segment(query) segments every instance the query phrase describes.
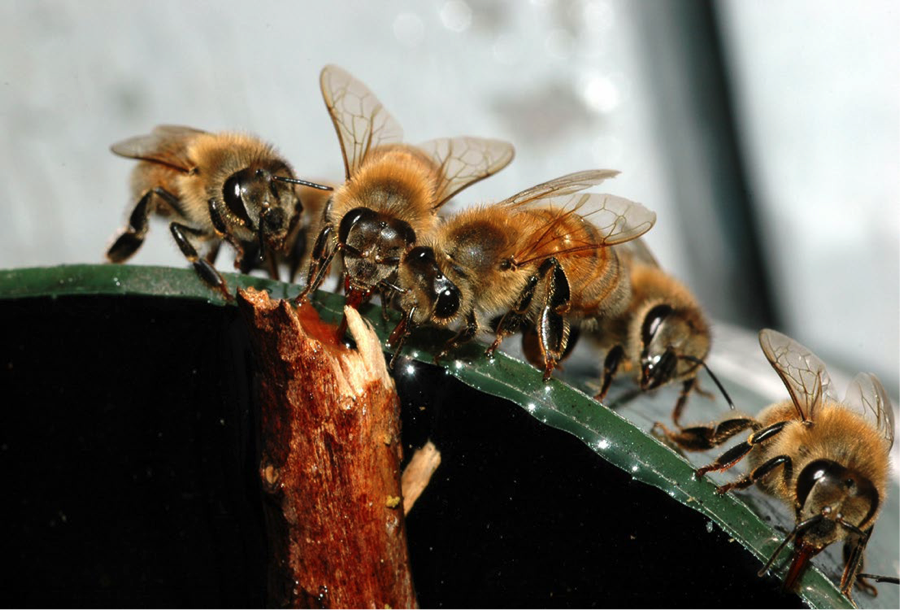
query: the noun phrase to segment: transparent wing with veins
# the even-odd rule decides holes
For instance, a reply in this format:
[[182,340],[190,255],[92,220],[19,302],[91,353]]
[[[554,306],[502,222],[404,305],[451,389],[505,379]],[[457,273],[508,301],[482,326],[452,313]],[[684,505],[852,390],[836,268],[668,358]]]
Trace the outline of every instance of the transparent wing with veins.
[[513,207],[526,206],[553,197],[561,197],[582,191],[593,186],[599,185],[607,179],[614,177],[620,173],[615,170],[586,170],[565,175],[560,177],[537,185],[524,190],[498,203],[499,206]]
[[[537,240],[533,240],[527,249],[516,254],[515,259],[520,265],[542,257],[570,255],[583,251],[587,252],[633,240],[644,234],[655,224],[656,214],[639,203],[614,195],[576,193],[571,195],[541,200],[546,208],[557,212]],[[571,219],[576,216],[575,221],[582,223],[590,223],[592,227],[573,236],[566,228],[572,226]],[[589,240],[582,236],[590,236]]]
[[471,137],[456,137],[431,140],[417,146],[430,156],[440,167],[441,179],[436,189],[434,210],[439,208],[456,194],[475,183],[498,172],[509,164],[514,156],[514,149],[512,145],[504,141]]
[[207,132],[189,127],[173,125],[161,125],[154,128],[150,134],[132,137],[112,145],[110,150],[119,156],[162,164],[177,170],[189,173],[195,170],[195,163],[188,157],[187,146],[191,139]]
[[627,253],[633,260],[654,268],[662,268],[655,256],[642,238],[638,238],[627,242],[618,246],[620,252]]
[[807,348],[783,334],[770,329],[765,329],[759,332],[759,341],[765,355],[782,380],[789,392],[802,421],[814,421],[817,407],[826,399],[836,401],[830,377],[827,372],[824,363]]
[[886,449],[890,450],[893,444],[894,438],[895,423],[892,403],[885,389],[876,376],[871,373],[860,373],[854,379],[849,386],[842,405],[846,408],[858,413],[875,426],[886,443]]
[[382,145],[402,142],[403,133],[399,124],[384,108],[377,98],[366,86],[344,70],[334,65],[328,65],[321,71],[320,84],[324,100],[337,132],[343,155],[346,175],[348,179],[356,172],[371,150]]

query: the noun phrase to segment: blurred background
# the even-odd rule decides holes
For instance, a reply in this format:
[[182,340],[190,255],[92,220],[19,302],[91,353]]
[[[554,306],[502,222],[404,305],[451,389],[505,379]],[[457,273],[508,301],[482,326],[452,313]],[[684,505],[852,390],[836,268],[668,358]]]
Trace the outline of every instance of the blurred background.
[[[134,162],[112,156],[108,145],[163,123],[184,124],[212,131],[242,129],[275,143],[302,177],[340,180],[343,168],[340,151],[318,89],[318,72],[326,63],[338,63],[367,84],[403,126],[408,143],[464,134],[505,139],[515,144],[518,157],[508,169],[464,192],[458,204],[497,200],[543,180],[584,168],[615,168],[623,173],[603,189],[641,202],[658,212],[658,223],[646,239],[664,266],[693,289],[722,328],[775,326],[805,344],[832,366],[876,372],[897,401],[900,328],[900,73],[900,6],[890,1],[815,1],[631,2],[612,0],[464,0],[294,3],[290,2],[61,1],[7,0],[0,4],[0,129],[0,268],[98,262],[131,208],[127,179]],[[162,223],[156,223],[133,263],[187,266]]]

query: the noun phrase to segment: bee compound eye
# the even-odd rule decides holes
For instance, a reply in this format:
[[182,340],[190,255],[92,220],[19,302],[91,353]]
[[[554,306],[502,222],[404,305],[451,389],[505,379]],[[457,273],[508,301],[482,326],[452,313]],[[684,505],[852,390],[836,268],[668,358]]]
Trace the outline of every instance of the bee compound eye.
[[338,239],[342,244],[346,244],[349,238],[350,231],[359,227],[366,227],[377,221],[377,213],[369,208],[359,207],[351,210],[345,214],[341,220],[338,230]]
[[441,319],[445,319],[453,317],[458,311],[460,304],[460,293],[457,287],[445,279],[436,283],[436,294],[434,312],[435,317]]
[[658,305],[650,310],[645,317],[642,325],[641,334],[642,341],[645,348],[651,343],[665,320],[673,311],[671,306],[667,305]]
[[227,179],[223,188],[223,199],[229,211],[243,223],[248,226],[252,224],[243,197],[245,189],[244,180],[246,176],[245,172],[238,172]]

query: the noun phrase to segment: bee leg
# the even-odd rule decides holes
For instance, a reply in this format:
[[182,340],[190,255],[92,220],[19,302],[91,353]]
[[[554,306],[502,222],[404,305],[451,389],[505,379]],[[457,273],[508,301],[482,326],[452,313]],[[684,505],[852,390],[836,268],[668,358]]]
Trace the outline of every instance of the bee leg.
[[439,364],[440,360],[445,358],[452,351],[475,338],[478,332],[478,325],[474,313],[470,313],[466,319],[466,325],[460,330],[458,334],[449,340],[441,351],[434,358],[435,364]]
[[654,430],[658,430],[679,447],[688,451],[705,451],[720,445],[742,431],[749,429],[759,430],[760,426],[754,419],[747,417],[725,420],[716,424],[701,425],[684,428],[674,431],[670,430],[660,422],[654,423]]
[[296,298],[295,302],[299,304],[311,291],[317,290],[327,275],[330,265],[338,249],[333,242],[334,228],[332,224],[326,224],[320,232],[312,250],[309,269],[307,275],[307,285]]
[[616,345],[608,351],[604,361],[603,374],[601,389],[593,398],[599,402],[604,399],[610,387],[612,381],[624,356],[624,348],[620,345]]
[[265,256],[266,264],[266,269],[269,276],[271,280],[280,281],[280,276],[278,266],[277,259],[274,252],[270,252]]
[[400,354],[405,343],[414,328],[413,321],[413,317],[416,311],[416,307],[414,305],[404,316],[392,332],[387,342],[387,346],[394,349],[394,353],[389,363],[389,368],[393,369],[396,360]]
[[854,586],[873,597],[877,596],[877,588],[869,582],[867,578],[873,578],[878,582],[882,578],[890,581],[890,577],[879,577],[860,573],[864,566],[864,551],[872,530],[871,528],[862,536],[854,536],[846,538],[843,547],[843,557],[846,565],[842,575],[840,589],[843,594],[852,599],[852,592]]
[[212,242],[204,257],[206,261],[213,265],[214,265],[219,253],[222,241],[216,240]]
[[[246,244],[239,241],[230,231],[223,217],[219,201],[211,197],[208,201],[208,210],[216,235],[220,238],[228,241],[235,250],[236,254],[234,262],[234,268],[242,273],[250,273],[260,261],[261,257],[260,245],[253,243]],[[245,255],[249,252],[249,256]]]
[[568,280],[564,270],[555,258],[550,258],[542,264],[539,273],[548,283],[548,287],[537,327],[541,349],[544,356],[544,381],[548,381],[552,375],[552,371],[559,363],[566,351],[570,333],[570,322],[565,314],[570,310],[571,296]]
[[789,422],[787,421],[781,421],[764,428],[755,431],[750,435],[746,441],[734,446],[719,457],[711,464],[697,469],[696,474],[698,478],[711,471],[723,471],[732,467],[748,453],[752,450],[754,446],[767,440],[781,431]]
[[773,458],[760,465],[749,474],[730,483],[717,487],[716,493],[720,494],[724,494],[733,489],[744,489],[750,486],[779,466],[783,466],[783,476],[786,482],[790,479],[793,467],[791,458],[785,455],[781,455]]
[[[537,285],[541,278],[537,273],[529,278],[524,288],[517,298],[512,309],[504,314],[501,318],[496,327],[496,337],[493,343],[486,351],[486,355],[491,359],[494,353],[499,347],[505,337],[517,332],[526,321],[525,315],[529,308],[533,299]],[[541,350],[543,354],[543,346]]]
[[185,226],[174,221],[170,226],[170,230],[177,244],[184,255],[193,265],[196,272],[205,283],[214,289],[219,290],[230,302],[233,298],[229,293],[224,279],[214,267],[205,259],[200,257],[195,248],[188,239],[188,235],[203,235],[200,231]]
[[117,263],[123,262],[132,256],[143,243],[148,229],[150,212],[152,213],[151,200],[154,195],[161,197],[180,212],[180,203],[176,197],[161,187],[157,187],[147,191],[138,201],[129,218],[128,226],[107,251],[107,257],[110,262]]
[[381,310],[382,320],[386,323],[390,320],[390,307],[396,292],[392,287],[383,284],[379,286],[379,290],[381,302]]
[[690,394],[695,389],[699,390],[696,377],[684,381],[678,398],[672,413],[672,421],[677,427],[681,428],[680,419]]

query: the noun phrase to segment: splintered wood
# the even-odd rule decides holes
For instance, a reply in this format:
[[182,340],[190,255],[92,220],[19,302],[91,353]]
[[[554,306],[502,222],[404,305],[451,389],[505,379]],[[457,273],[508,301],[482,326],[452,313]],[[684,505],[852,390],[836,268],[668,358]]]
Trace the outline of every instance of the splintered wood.
[[256,380],[261,409],[261,439],[260,478],[268,499],[266,513],[270,550],[268,604],[298,607],[414,607],[416,602],[409,569],[399,472],[400,457],[399,402],[376,336],[355,310],[346,309],[349,330],[358,347],[352,351],[334,341],[334,328],[323,325],[309,304],[299,311],[284,301],[272,301],[264,291],[239,291],[239,307],[249,326],[258,375]]

